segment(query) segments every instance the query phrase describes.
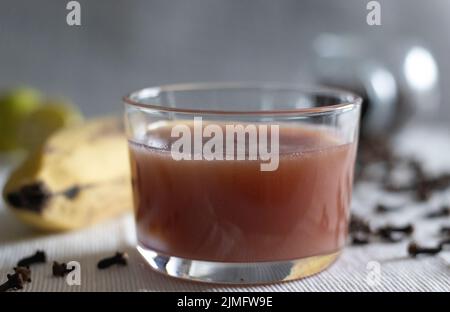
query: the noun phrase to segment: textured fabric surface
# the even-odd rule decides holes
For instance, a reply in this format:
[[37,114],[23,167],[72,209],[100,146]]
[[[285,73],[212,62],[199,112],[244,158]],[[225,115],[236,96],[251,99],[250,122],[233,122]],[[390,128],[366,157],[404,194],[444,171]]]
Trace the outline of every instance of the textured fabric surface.
[[[341,256],[328,270],[303,280],[256,287],[226,287],[188,282],[166,277],[154,272],[147,266],[134,247],[135,240],[133,218],[129,215],[82,230],[60,234],[41,234],[33,232],[14,218],[2,205],[0,209],[0,277],[2,282],[11,271],[18,259],[33,253],[38,249],[44,249],[48,255],[48,263],[35,266],[32,271],[32,283],[26,285],[24,291],[274,291],[450,291],[450,252],[443,252],[435,257],[408,258],[406,251],[407,241],[393,244],[377,243],[365,246],[347,247]],[[352,210],[368,217],[372,225],[389,223],[402,224],[412,221],[416,228],[414,239],[423,244],[433,245],[437,240],[437,232],[441,224],[450,225],[450,220],[446,218],[432,221],[421,218],[424,212],[437,207],[442,203],[450,203],[450,191],[437,194],[427,204],[419,204],[412,202],[407,195],[395,195],[382,193],[375,184],[366,183],[355,186]],[[427,171],[434,172],[450,169],[450,134],[448,130],[442,129],[427,130],[416,129],[405,132],[399,139],[399,151],[408,154],[413,153],[425,162]],[[69,286],[63,278],[52,277],[50,264],[53,260],[66,262],[74,260],[81,263],[81,285]],[[99,259],[113,254],[117,250],[127,251],[130,257],[128,267],[115,267],[102,271],[97,270],[96,265]],[[406,208],[398,212],[379,217],[372,212],[374,204],[380,201],[401,204],[406,204]],[[1,176],[3,180],[9,169],[3,165]],[[372,269],[379,266],[379,274]]]

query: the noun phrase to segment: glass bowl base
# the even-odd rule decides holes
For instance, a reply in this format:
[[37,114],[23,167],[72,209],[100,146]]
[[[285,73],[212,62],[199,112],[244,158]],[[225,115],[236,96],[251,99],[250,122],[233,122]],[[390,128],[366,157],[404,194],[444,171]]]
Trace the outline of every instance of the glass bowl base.
[[322,255],[293,260],[268,262],[252,262],[248,263],[207,261],[193,260],[171,256],[157,252],[141,246],[136,247],[140,253],[149,264],[153,270],[168,276],[194,281],[209,283],[244,285],[249,284],[263,284],[287,281],[304,278],[322,271],[328,267],[336,260],[340,253],[340,251]]

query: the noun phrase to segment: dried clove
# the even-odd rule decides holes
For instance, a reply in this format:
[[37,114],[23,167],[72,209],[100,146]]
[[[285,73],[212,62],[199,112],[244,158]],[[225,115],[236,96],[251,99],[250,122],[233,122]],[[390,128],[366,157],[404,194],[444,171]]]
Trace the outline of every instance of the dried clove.
[[360,232],[356,232],[356,233],[351,234],[351,244],[354,245],[365,245],[370,243],[369,235],[365,233]]
[[33,264],[40,263],[45,263],[47,258],[45,252],[43,251],[38,250],[34,255],[21,259],[17,264],[17,266],[22,267],[27,267]]
[[127,253],[123,252],[117,252],[114,256],[103,259],[99,261],[97,265],[98,269],[105,269],[111,266],[116,264],[124,266],[127,265],[127,261],[128,257]]
[[415,177],[414,180],[411,184],[405,185],[395,185],[387,182],[384,186],[384,190],[390,192],[394,192],[398,193],[403,192],[410,192],[410,191],[414,192],[417,200],[421,202],[428,200],[431,196],[434,190],[430,185],[427,180],[419,180]]
[[21,274],[17,273],[13,273],[15,274],[7,274],[7,281],[1,285],[0,286],[0,292],[4,292],[10,290],[15,290],[22,289],[24,284],[24,280],[22,278]]
[[423,247],[418,245],[414,242],[413,242],[409,244],[408,249],[408,253],[411,257],[415,257],[420,254],[424,254],[433,255],[437,254],[442,251],[442,243],[440,244],[436,247]]
[[31,282],[31,271],[28,266],[26,267],[20,266],[14,268],[15,273],[19,274],[24,282]]
[[450,187],[450,173],[445,173],[438,176],[431,177],[426,175],[425,171],[419,161],[412,159],[399,160],[408,165],[409,169],[413,173],[413,177],[412,182],[404,185],[396,185],[392,184],[389,180],[385,181],[383,186],[386,191],[395,192],[405,192],[409,191],[415,193],[415,196],[418,201],[426,201],[432,196],[434,192],[442,190]]
[[377,229],[376,234],[383,240],[389,242],[398,242],[402,240],[405,236],[409,236],[413,233],[414,229],[413,225],[411,224],[406,224],[408,225],[397,227],[389,225]]
[[389,206],[385,204],[380,204],[382,203],[376,205],[375,212],[381,214],[393,212],[397,211],[401,208],[397,206]]
[[400,242],[403,238],[404,237],[393,232],[386,231],[382,231],[382,232],[377,233],[383,242],[395,243]]
[[450,216],[450,207],[448,206],[442,206],[439,210],[431,212],[426,214],[425,217],[429,219],[445,217]]
[[372,233],[371,229],[367,221],[363,219],[362,218],[352,214],[350,220],[349,227],[349,231],[351,239],[351,244],[354,245],[364,245],[369,243],[370,241],[370,236]]
[[[434,193],[450,187],[450,172],[445,173],[435,176],[429,176],[425,171],[422,163],[417,159],[401,156],[396,154],[390,141],[386,138],[374,137],[369,136],[360,141],[358,152],[356,179],[360,179],[371,180],[378,183],[387,191],[399,193],[402,192],[413,192],[417,201],[421,202],[429,200]],[[411,181],[405,184],[395,184],[391,176],[392,171],[399,165],[406,166],[412,175]],[[366,168],[374,164],[381,165],[383,169],[383,175],[371,176],[367,174]],[[385,213],[390,211],[389,207],[378,206],[376,210],[377,213]]]
[[450,236],[450,226],[442,226],[440,229],[440,234],[446,236]]
[[411,224],[406,224],[408,225],[400,226],[394,226],[388,225],[378,229],[377,231],[378,233],[383,232],[392,232],[403,233],[407,235],[409,235],[413,233],[414,231],[414,226]]
[[67,264],[65,263],[59,263],[55,261],[54,260],[52,268],[52,272],[53,276],[58,277],[63,277],[75,269],[75,267],[70,268],[67,268]]
[[349,232],[352,233],[360,232],[365,233],[370,233],[372,232],[368,222],[360,217],[352,214],[350,219],[349,228]]
[[350,221],[349,232],[351,239],[351,243],[354,245],[362,245],[370,243],[372,237],[379,237],[382,241],[394,243],[402,240],[406,237],[411,235],[414,231],[414,227],[411,223],[403,226],[397,226],[387,225],[374,230],[371,229],[367,221],[359,217],[352,215]]

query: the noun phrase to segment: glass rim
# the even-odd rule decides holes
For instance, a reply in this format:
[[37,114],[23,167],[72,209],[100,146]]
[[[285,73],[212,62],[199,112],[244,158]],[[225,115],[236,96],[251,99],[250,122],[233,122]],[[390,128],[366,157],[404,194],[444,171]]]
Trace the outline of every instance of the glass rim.
[[[301,84],[277,83],[247,82],[209,82],[207,83],[193,83],[171,84],[143,88],[132,92],[122,97],[124,104],[141,108],[167,112],[188,114],[209,115],[306,115],[311,116],[332,113],[341,113],[361,107],[362,101],[361,97],[352,92],[337,88],[319,85],[317,86],[312,86]],[[342,99],[342,103],[317,107],[307,108],[277,109],[253,110],[246,111],[242,110],[229,110],[184,108],[170,107],[157,104],[143,103],[142,99],[156,97],[163,92],[207,91],[242,90],[246,89],[259,89],[262,91],[295,91],[305,94],[314,94],[332,97],[338,99]]]

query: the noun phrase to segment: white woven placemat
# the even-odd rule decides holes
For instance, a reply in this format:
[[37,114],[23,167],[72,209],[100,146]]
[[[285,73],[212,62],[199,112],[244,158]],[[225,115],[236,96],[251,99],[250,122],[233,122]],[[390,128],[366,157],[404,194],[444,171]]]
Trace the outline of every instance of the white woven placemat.
[[[365,246],[347,247],[336,263],[327,270],[312,277],[297,281],[256,287],[224,287],[186,282],[166,277],[152,271],[144,262],[134,248],[135,239],[133,217],[129,215],[89,228],[68,233],[46,235],[35,233],[19,222],[2,205],[0,211],[0,283],[4,280],[19,259],[41,249],[47,252],[50,263],[34,266],[32,272],[32,283],[26,285],[24,291],[450,291],[450,252],[442,252],[439,256],[414,259],[408,258],[406,252],[407,242],[391,244],[378,243]],[[428,204],[411,204],[401,212],[395,213],[380,217],[371,212],[373,205],[383,199],[399,202],[408,200],[397,195],[390,198],[374,185],[366,183],[355,187],[352,209],[358,213],[367,215],[374,224],[387,222],[400,223],[413,222],[416,228],[414,239],[432,245],[437,239],[435,234],[441,224],[450,225],[450,220],[446,219],[435,221],[426,220],[419,217],[427,209],[431,209],[446,201],[450,204],[450,191],[435,195]],[[435,129],[417,128],[406,131],[399,138],[399,150],[407,154],[414,153],[426,163],[426,168],[430,171],[450,170],[450,131],[446,129]],[[51,277],[51,264],[53,260],[66,262],[74,260],[81,264],[81,285],[68,286],[64,278]],[[129,265],[125,267],[113,267],[107,270],[100,271],[95,267],[99,259],[113,254],[117,250],[127,251],[130,257]],[[0,176],[2,181],[10,168],[2,166]]]

